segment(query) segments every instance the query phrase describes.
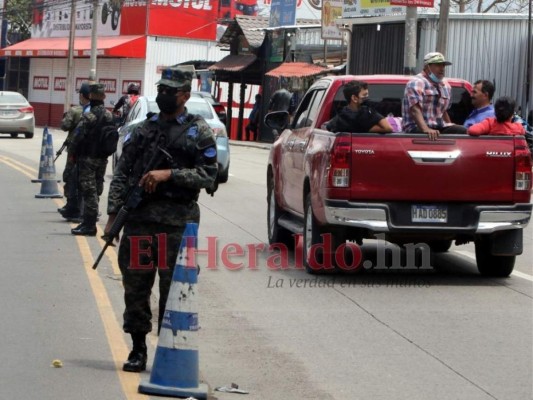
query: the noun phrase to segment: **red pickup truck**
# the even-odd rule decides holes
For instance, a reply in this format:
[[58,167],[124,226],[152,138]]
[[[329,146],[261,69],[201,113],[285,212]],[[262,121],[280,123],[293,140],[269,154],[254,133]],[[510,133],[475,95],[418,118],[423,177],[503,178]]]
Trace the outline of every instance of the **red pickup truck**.
[[[335,266],[337,249],[359,245],[366,239],[382,239],[398,245],[417,245],[419,249],[437,252],[448,251],[454,240],[456,245],[474,242],[478,269],[483,276],[508,276],[513,270],[516,256],[522,253],[522,232],[530,219],[532,207],[530,203],[532,166],[530,152],[524,136],[496,136],[442,135],[433,142],[425,134],[331,133],[322,128],[346,103],[342,90],[344,84],[354,79],[366,81],[369,85],[371,103],[381,114],[401,117],[401,103],[408,76],[384,75],[364,76],[327,76],[315,82],[303,98],[291,122],[286,111],[267,114],[265,124],[281,133],[270,152],[267,174],[268,196],[268,241],[294,247],[294,234],[303,234],[303,261],[308,273],[315,273]],[[453,122],[462,124],[468,114],[470,83],[457,79],[447,79],[452,87],[452,103],[449,114]],[[318,253],[322,261],[314,260]]]

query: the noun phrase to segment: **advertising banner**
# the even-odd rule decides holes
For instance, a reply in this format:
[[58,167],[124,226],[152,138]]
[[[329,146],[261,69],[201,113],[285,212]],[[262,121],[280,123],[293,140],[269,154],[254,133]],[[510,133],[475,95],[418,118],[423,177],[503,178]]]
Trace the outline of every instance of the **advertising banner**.
[[343,0],[327,0],[323,3],[322,16],[322,35],[321,35],[323,39],[331,39],[342,40],[342,32],[335,23],[335,19],[342,17],[343,6],[344,2]]
[[149,6],[149,18],[148,35],[176,37],[195,39],[215,40],[216,36],[218,5],[218,0],[152,0]]
[[[67,3],[63,0],[33,0],[33,9],[31,33],[32,38],[69,37],[70,29],[70,2]],[[77,37],[84,36],[90,36],[92,29],[92,19],[93,11],[92,2],[86,2],[82,0],[77,0],[76,7],[75,23],[76,28],[75,33]],[[97,30],[99,36],[110,36],[119,35],[118,24],[112,26],[110,18],[104,18],[103,7],[100,7],[100,17],[98,20]],[[120,0],[115,1],[120,4]],[[108,2],[103,4],[107,6]]]
[[390,3],[392,5],[404,6],[413,7],[423,7],[432,8],[434,5],[434,0],[391,0]]
[[[409,6],[424,7],[420,12],[427,12],[429,11],[427,7],[432,7],[433,3],[433,0],[344,0],[342,18],[369,17],[384,16],[405,15],[406,11],[404,3],[410,3]],[[423,4],[431,4],[428,6]]]
[[269,27],[291,26],[296,24],[296,6],[297,0],[272,0],[270,11]]

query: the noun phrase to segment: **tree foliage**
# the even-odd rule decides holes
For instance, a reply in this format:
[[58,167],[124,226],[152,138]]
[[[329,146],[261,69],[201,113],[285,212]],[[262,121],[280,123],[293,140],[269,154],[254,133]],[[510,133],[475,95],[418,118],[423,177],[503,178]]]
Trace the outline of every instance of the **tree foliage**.
[[32,0],[5,0],[5,7],[3,17],[8,21],[8,37],[16,38],[17,41],[26,39],[31,36],[32,10]]
[[529,0],[451,0],[451,3],[458,12],[463,12],[488,13],[488,12],[495,13],[522,13],[528,10]]

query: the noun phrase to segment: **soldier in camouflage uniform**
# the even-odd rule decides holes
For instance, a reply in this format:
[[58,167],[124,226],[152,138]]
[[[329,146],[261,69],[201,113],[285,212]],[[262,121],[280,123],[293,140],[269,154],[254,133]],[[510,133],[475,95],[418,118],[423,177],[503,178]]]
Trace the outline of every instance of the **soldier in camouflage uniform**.
[[63,174],[64,192],[67,201],[65,206],[58,210],[63,217],[69,220],[80,218],[80,202],[81,198],[78,195],[78,172],[73,152],[70,148],[75,129],[80,121],[83,113],[90,111],[89,88],[89,83],[83,83],[79,90],[79,104],[70,108],[65,114],[61,122],[61,129],[69,132],[64,143],[67,147],[67,156],[66,163]]
[[[133,349],[123,367],[123,371],[138,372],[145,370],[147,357],[146,334],[152,330],[150,302],[150,295],[157,271],[159,275],[159,308],[158,333],[160,328],[183,231],[187,222],[199,223],[200,211],[197,202],[201,188],[211,188],[217,176],[217,163],[216,142],[213,132],[202,118],[188,114],[185,105],[190,96],[193,72],[180,68],[166,68],[157,84],[158,94],[156,100],[161,113],[149,117],[126,136],[122,154],[115,169],[108,196],[108,209],[109,219],[104,232],[109,232],[117,213],[123,205],[129,188],[138,182],[144,191],[142,203],[131,212],[125,224],[119,250],[118,261],[122,274],[125,293],[124,331],[132,335]],[[163,147],[172,157],[172,161],[162,156],[154,169],[144,174],[157,146]]]
[[96,224],[98,213],[99,196],[103,193],[104,178],[108,157],[101,154],[99,136],[101,130],[104,126],[113,125],[113,115],[104,107],[105,91],[103,84],[90,84],[90,111],[83,115],[74,135],[71,146],[75,155],[78,168],[79,180],[79,187],[84,201],[83,220],[80,225],[70,231],[75,235],[96,236]]

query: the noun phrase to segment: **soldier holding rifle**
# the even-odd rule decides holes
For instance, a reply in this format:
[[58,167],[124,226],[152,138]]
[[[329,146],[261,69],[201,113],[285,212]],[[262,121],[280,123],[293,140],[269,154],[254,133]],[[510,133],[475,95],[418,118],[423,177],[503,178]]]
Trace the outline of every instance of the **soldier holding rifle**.
[[[170,287],[174,267],[186,222],[199,222],[200,212],[197,202],[201,188],[211,188],[217,176],[217,163],[216,142],[212,131],[202,118],[188,114],[185,105],[190,96],[193,71],[180,67],[163,69],[161,78],[157,83],[158,94],[156,100],[161,113],[149,117],[126,136],[122,154],[116,167],[109,191],[108,209],[109,219],[105,228],[107,244],[117,232],[117,227],[124,219],[124,228],[119,247],[118,262],[122,273],[125,293],[124,331],[132,336],[133,348],[123,367],[123,371],[138,372],[145,370],[147,359],[146,335],[152,330],[150,302],[151,291],[157,270],[159,277],[160,298],[158,328],[159,332]],[[129,193],[134,192],[134,197],[139,195],[137,188],[141,188],[140,201],[131,204]],[[126,203],[128,213],[126,217],[124,212]]]

